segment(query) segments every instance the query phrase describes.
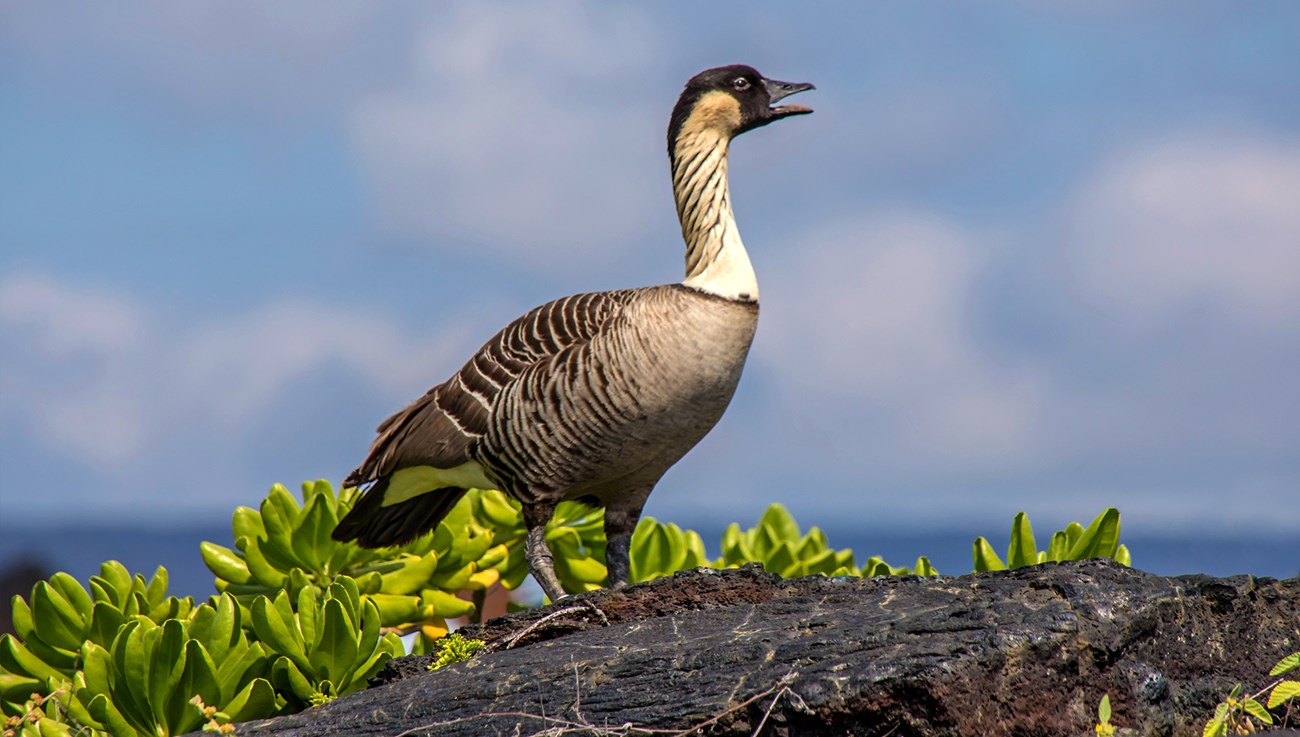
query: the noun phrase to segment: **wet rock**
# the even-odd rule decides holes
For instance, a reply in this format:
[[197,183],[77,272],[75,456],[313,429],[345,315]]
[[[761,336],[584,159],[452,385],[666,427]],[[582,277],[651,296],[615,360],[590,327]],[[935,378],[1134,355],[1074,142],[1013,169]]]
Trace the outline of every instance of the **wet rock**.
[[1275,661],[1300,648],[1300,577],[1282,581],[1255,578],[1159,577],[1104,561],[1086,561],[948,578],[780,579],[755,567],[726,571],[697,570],[616,591],[593,592],[462,630],[489,643],[488,651],[466,662],[429,673],[426,658],[397,658],[376,679],[371,689],[295,715],[238,726],[240,735],[417,735],[637,734],[618,727],[671,731],[703,726],[705,735],[768,735],[1092,735],[1098,702],[1109,693],[1115,725],[1141,735],[1198,735],[1214,706],[1238,681],[1259,689]]

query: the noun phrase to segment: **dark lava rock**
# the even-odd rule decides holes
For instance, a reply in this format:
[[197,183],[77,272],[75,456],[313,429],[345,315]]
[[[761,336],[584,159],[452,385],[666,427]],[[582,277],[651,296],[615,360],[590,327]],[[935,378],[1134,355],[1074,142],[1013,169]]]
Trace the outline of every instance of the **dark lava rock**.
[[[1199,735],[1214,706],[1239,681],[1256,690],[1268,684],[1267,672],[1283,655],[1300,650],[1300,580],[1193,577],[1166,578],[1096,560],[947,578],[808,578],[781,580],[755,566],[726,571],[701,569],[616,591],[592,591],[552,606],[499,618],[461,631],[489,642],[489,650],[466,662],[429,672],[426,658],[397,658],[375,680],[375,687],[302,713],[238,726],[239,735],[399,735],[680,734],[763,735],[1092,735],[1098,701],[1108,693],[1120,734]],[[599,607],[608,625],[585,606]]]

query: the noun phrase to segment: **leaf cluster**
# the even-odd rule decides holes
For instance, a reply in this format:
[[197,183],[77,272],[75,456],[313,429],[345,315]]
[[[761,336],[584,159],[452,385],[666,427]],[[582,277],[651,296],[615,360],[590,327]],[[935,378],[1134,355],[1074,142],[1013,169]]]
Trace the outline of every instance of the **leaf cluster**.
[[[29,601],[18,595],[13,600],[16,635],[0,636],[0,714],[38,729],[37,734],[177,735],[197,729],[210,720],[240,721],[291,712],[360,688],[391,657],[404,651],[396,635],[380,635],[379,613],[372,602],[362,602],[354,580],[341,576],[325,591],[305,585],[293,602],[283,588],[272,598],[258,594],[247,607],[226,591],[195,607],[192,600],[166,595],[167,573],[161,567],[149,582],[110,560],[90,582],[89,590],[63,572],[33,586]],[[201,704],[212,705],[213,713],[208,715]],[[42,713],[31,721],[37,707]]]
[[[1289,718],[1292,706],[1300,701],[1300,681],[1279,678],[1252,695],[1246,695],[1243,684],[1238,684],[1233,688],[1228,697],[1217,705],[1214,714],[1207,722],[1203,730],[1203,737],[1219,737],[1232,734],[1245,734],[1257,731],[1254,721],[1267,725],[1275,724],[1271,711],[1287,706],[1285,720]],[[1300,667],[1300,652],[1295,652],[1281,659],[1270,671],[1269,676],[1279,676]],[[1266,705],[1260,701],[1267,694]]]
[[[444,664],[470,657],[476,642],[448,638],[448,619],[479,616],[477,604],[488,587],[518,588],[529,575],[519,504],[498,491],[470,490],[435,530],[406,546],[372,551],[332,540],[331,531],[357,498],[357,491],[318,481],[302,485],[301,502],[277,484],[258,508],[238,507],[232,518],[233,548],[204,541],[200,554],[215,576],[217,594],[203,603],[167,595],[167,573],[161,567],[149,581],[110,560],[85,587],[64,572],[34,586],[29,598],[14,597],[15,636],[0,637],[0,710],[22,734],[178,734],[204,726],[227,731],[232,722],[291,712],[360,689],[387,659],[403,653],[402,634],[416,634],[413,652],[435,652]],[[709,558],[699,533],[643,517],[630,543],[632,581],[643,581],[702,566],[726,568],[757,562],[780,576],[938,575],[925,556],[911,568],[892,566],[876,556],[857,566],[852,550],[833,548],[819,527],[803,532],[785,507],[773,503],[752,528],[730,525],[722,535],[719,558]],[[562,584],[573,593],[598,588],[607,581],[603,512],[574,502],[560,505],[545,534]],[[1110,508],[1086,529],[1076,523],[1054,534],[1047,551],[1037,551],[1028,520],[1022,512],[1013,523],[1008,565],[1108,555],[1128,564],[1128,551],[1118,544],[1119,514]],[[974,544],[976,571],[1006,567],[981,537]],[[1285,684],[1273,694],[1291,693]]]
[[1031,524],[1025,512],[1018,513],[1013,520],[1005,564],[984,537],[977,538],[972,544],[975,572],[1003,570],[1048,562],[1083,560],[1093,558],[1110,558],[1126,566],[1131,566],[1131,556],[1127,548],[1119,543],[1120,527],[1120,514],[1116,508],[1107,508],[1086,527],[1072,521],[1065,529],[1053,532],[1047,550],[1038,550]]
[[246,604],[258,595],[274,598],[283,590],[294,602],[306,589],[326,590],[341,577],[352,578],[362,598],[377,608],[384,631],[403,633],[420,631],[424,645],[448,633],[447,619],[473,614],[474,604],[455,595],[462,590],[484,590],[498,581],[509,550],[495,543],[491,529],[477,521],[470,506],[458,505],[434,531],[403,547],[373,550],[333,540],[329,535],[357,497],[356,489],[344,489],[337,495],[328,480],[303,484],[301,505],[283,486],[276,484],[257,510],[240,506],[232,517],[234,549],[209,542],[201,543],[201,555],[216,577],[217,591],[230,593]]

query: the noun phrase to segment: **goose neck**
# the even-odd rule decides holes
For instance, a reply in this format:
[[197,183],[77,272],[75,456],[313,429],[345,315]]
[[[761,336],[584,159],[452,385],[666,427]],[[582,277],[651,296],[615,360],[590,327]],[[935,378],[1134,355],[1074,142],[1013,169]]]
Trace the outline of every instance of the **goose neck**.
[[674,195],[686,249],[686,275],[682,284],[728,298],[746,301],[758,301],[758,288],[754,271],[738,231],[731,205],[727,177],[727,158],[729,137],[711,130],[683,132],[673,149],[672,166]]

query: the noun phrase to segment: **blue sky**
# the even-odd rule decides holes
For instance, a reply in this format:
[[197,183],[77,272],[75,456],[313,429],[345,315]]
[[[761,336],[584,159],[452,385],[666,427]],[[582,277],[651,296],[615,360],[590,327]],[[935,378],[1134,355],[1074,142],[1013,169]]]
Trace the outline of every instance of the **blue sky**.
[[1002,530],[1016,510],[1053,525],[1119,506],[1130,531],[1217,535],[1284,534],[1300,527],[1300,71],[1300,6],[1289,2],[1132,2],[738,3],[350,3],[5,3],[0,26],[0,517],[173,524],[226,517],[237,504],[256,504],[271,483],[342,477],[360,460],[379,420],[451,373],[478,344],[521,311],[564,293],[678,281],[683,259],[667,179],[663,132],[680,85],[698,69],[736,61],[819,88],[801,100],[818,112],[745,135],[731,150],[735,212],[763,286],[763,320],[741,388],[722,424],[658,486],[647,513],[684,524],[754,519],[770,501],[783,501],[804,524]]

